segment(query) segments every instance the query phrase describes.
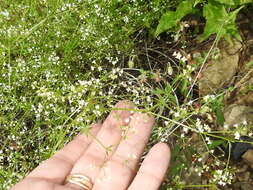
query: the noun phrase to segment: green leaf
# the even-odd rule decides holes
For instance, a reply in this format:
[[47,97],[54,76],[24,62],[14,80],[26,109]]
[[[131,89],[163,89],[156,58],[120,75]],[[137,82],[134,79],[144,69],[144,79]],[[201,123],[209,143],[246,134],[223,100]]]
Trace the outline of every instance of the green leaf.
[[222,126],[224,125],[225,120],[223,112],[224,103],[223,105],[224,99],[224,98],[225,97],[221,96],[217,98],[212,102],[211,106],[212,110],[215,114],[217,119],[217,123]]
[[242,5],[250,3],[253,3],[253,0],[235,0],[237,6],[238,5]]
[[249,3],[253,3],[253,0],[214,0],[222,4],[234,6],[232,5],[243,5]]
[[194,7],[198,4],[203,2],[203,0],[195,0],[193,7]]
[[174,27],[178,21],[176,18],[176,13],[172,11],[169,11],[165,13],[161,18],[159,22],[159,26],[158,24],[155,34],[156,37],[163,32],[169,29]]
[[216,0],[217,2],[228,5],[235,5],[235,4],[234,0]]
[[239,39],[241,39],[236,26],[235,20],[238,13],[241,9],[242,7],[239,8],[234,11],[230,12],[226,12],[225,6],[217,3],[216,4],[208,3],[208,4],[204,6],[203,13],[203,15],[206,19],[206,24],[204,32],[200,37],[200,41],[202,41],[206,39],[211,35],[216,33],[218,38],[225,37],[229,37],[233,36]]
[[251,61],[245,65],[247,66],[245,67],[249,68],[253,67],[253,61]]
[[176,11],[176,17],[179,19],[183,18],[186,15],[192,12],[193,10],[193,8],[195,1],[191,0],[186,0],[188,1],[184,1],[179,4]]
[[[186,0],[188,1],[184,1],[179,4],[176,11],[168,11],[163,15],[162,16],[157,27],[155,34],[156,37],[163,32],[164,32],[176,26],[177,26],[178,22],[186,15],[194,11],[195,0]],[[198,0],[197,2],[199,2]]]
[[213,140],[211,144],[208,144],[208,148],[211,149],[217,148],[216,147],[221,145],[225,143],[225,141],[223,140],[214,140],[214,142]]
[[219,125],[223,125],[225,121],[224,115],[222,111],[222,109],[219,105],[216,109],[216,110],[215,114],[216,112],[217,121]]

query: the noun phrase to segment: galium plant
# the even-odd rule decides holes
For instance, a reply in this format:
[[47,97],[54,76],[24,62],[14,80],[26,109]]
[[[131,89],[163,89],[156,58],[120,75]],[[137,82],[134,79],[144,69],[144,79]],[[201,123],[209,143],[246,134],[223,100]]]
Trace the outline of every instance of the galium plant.
[[[154,129],[149,145],[153,144],[158,141],[170,142],[173,148],[172,169],[169,176],[172,182],[165,184],[163,188],[185,188],[188,184],[184,180],[183,172],[192,165],[193,170],[199,170],[199,175],[208,176],[206,187],[216,187],[216,184],[225,185],[231,182],[232,169],[224,162],[219,161],[213,150],[220,143],[231,142],[230,138],[224,138],[213,132],[210,124],[218,117],[211,105],[215,102],[219,105],[220,97],[224,94],[200,98],[194,96],[193,89],[196,74],[199,70],[200,64],[192,65],[188,63],[187,55],[183,55],[180,51],[172,49],[167,56],[158,51],[167,61],[159,71],[155,67],[156,61],[138,60],[138,50],[135,46],[139,36],[143,35],[147,28],[152,32],[157,21],[161,18],[156,34],[169,29],[161,26],[168,7],[173,8],[178,5],[176,12],[188,3],[181,1],[154,0],[150,1],[139,0],[119,1],[95,1],[73,0],[63,1],[7,1],[1,2],[0,11],[0,67],[0,127],[1,131],[0,142],[0,183],[4,190],[9,188],[42,161],[49,157],[80,131],[88,131],[90,124],[103,118],[117,101],[123,99],[129,99],[149,113],[157,117],[157,125]],[[205,152],[209,153],[216,164],[211,165],[204,162],[203,154],[192,147],[191,134],[200,137],[200,143],[206,147]],[[227,8],[227,3],[216,1],[217,5]],[[227,173],[223,175],[219,171],[225,168]],[[190,8],[194,8],[200,1],[196,1]],[[156,48],[150,47],[149,51],[156,52]],[[222,141],[213,140],[214,136]],[[180,21],[182,15],[175,20]],[[228,176],[225,180],[223,176]]]

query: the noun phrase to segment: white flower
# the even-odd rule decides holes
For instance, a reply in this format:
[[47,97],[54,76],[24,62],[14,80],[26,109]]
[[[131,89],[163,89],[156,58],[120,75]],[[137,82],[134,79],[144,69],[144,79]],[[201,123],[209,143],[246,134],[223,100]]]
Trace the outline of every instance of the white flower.
[[173,55],[176,59],[180,60],[182,56],[180,52],[174,52]]
[[205,102],[209,102],[208,101],[210,97],[210,95],[207,95],[203,97],[203,99]]
[[204,130],[203,126],[199,118],[197,118],[196,127],[201,134],[202,132],[203,134]]
[[183,127],[183,132],[187,134],[189,132],[189,128],[185,127]]
[[180,116],[180,113],[179,112],[175,112],[174,115],[176,118]]
[[99,66],[98,69],[98,71],[102,71],[103,70],[101,66]]
[[9,12],[7,11],[2,11],[1,13],[0,11],[0,15],[2,15],[6,17],[9,17]]
[[169,121],[164,121],[164,124],[167,126],[169,123]]
[[86,106],[88,104],[83,100],[81,100],[77,103],[81,106]]
[[247,120],[244,120],[243,123],[243,125],[247,125]]
[[187,58],[183,56],[180,60],[184,62],[188,61],[187,60]]
[[147,102],[151,102],[152,101],[150,96],[147,96]]
[[224,186],[227,184],[223,181],[221,180],[217,182],[219,183],[217,184]]
[[233,127],[237,128],[239,125],[238,124],[234,124]]
[[235,135],[235,139],[239,140],[240,138],[240,133],[239,132],[235,132],[234,137]]
[[228,124],[224,124],[224,126],[223,126],[225,130],[228,130],[229,126]]

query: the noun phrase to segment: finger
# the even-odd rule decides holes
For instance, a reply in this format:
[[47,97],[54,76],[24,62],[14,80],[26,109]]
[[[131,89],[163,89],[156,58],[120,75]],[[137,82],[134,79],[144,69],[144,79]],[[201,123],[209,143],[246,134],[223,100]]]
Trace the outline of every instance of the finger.
[[50,180],[56,183],[63,183],[66,176],[71,170],[75,162],[77,161],[87,148],[93,139],[93,137],[97,134],[101,127],[101,124],[95,124],[91,126],[90,135],[85,134],[81,134],[79,135],[73,140],[55,154],[54,156],[47,160],[43,162],[34,170],[26,177],[36,178],[40,178]]
[[50,181],[43,180],[36,178],[28,178],[17,184],[9,190],[73,190],[73,189],[54,183]]
[[[95,139],[91,144],[87,150],[76,163],[71,172],[73,174],[82,174],[90,177],[93,182],[97,175],[100,169],[104,163],[111,155],[117,147],[122,135],[122,126],[126,126],[129,122],[129,120],[131,113],[130,109],[133,109],[134,107],[133,103],[126,101],[122,101],[117,103],[115,108],[119,110],[113,110],[106,119],[101,129],[97,135]],[[66,184],[69,186],[75,186],[72,184]]]
[[129,190],[137,190],[141,189],[150,190],[158,190],[158,189],[162,182],[168,168],[170,159],[170,150],[168,146],[166,144],[162,143],[158,143],[153,147],[152,148],[144,160],[136,176],[131,184],[128,189]]
[[120,143],[117,149],[108,162],[104,166],[101,170],[95,182],[94,189],[97,190],[108,189],[113,190],[126,189],[129,185],[130,182],[135,174],[135,171],[140,158],[144,150],[145,146],[148,141],[154,122],[154,118],[142,113],[135,113],[132,118],[128,128],[126,132],[125,137]]

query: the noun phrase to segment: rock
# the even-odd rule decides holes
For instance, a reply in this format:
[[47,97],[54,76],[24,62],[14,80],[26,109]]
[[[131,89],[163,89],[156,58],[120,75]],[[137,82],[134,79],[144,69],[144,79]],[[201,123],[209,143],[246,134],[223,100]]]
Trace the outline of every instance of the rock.
[[225,97],[225,104],[227,105],[234,104],[250,106],[253,106],[253,93],[252,89],[253,85],[253,67],[251,67],[245,66],[241,68],[240,71],[237,75],[237,80],[232,91],[227,91]]
[[232,189],[237,190],[249,190],[253,189],[253,187],[250,183],[244,182],[238,182],[234,184],[233,185],[234,188]]
[[248,136],[243,136],[239,139],[242,141],[246,141],[244,142],[237,142],[232,144],[232,148],[231,150],[232,156],[234,160],[240,160],[242,156],[246,152],[251,149],[253,149],[253,145],[249,143],[245,143],[248,142],[253,142],[253,138],[247,137]]
[[238,180],[241,181],[248,181],[250,178],[250,173],[248,170],[247,172],[237,173],[236,175]]
[[253,149],[250,149],[242,155],[243,160],[250,165],[251,168],[253,168]]
[[239,167],[237,167],[237,171],[235,172],[239,173],[243,173],[247,171],[248,167],[248,165],[246,164],[244,164]]
[[198,174],[198,170],[201,170],[201,168],[195,167],[190,167],[186,173],[185,171],[184,178],[186,182],[186,184],[201,184],[202,180],[200,175]]
[[237,51],[241,48],[241,43],[235,40],[232,45],[224,41],[219,44],[220,54],[220,58],[215,60],[210,60],[208,63],[207,67],[203,69],[202,74],[203,75],[199,80],[199,90],[200,96],[203,96],[212,93],[216,92],[219,89],[230,83],[232,78],[235,74],[237,72],[239,59],[239,53],[241,51]]
[[242,123],[245,121],[247,121],[249,123],[253,123],[253,107],[249,106],[233,104],[228,106],[224,109],[224,113],[225,123],[226,124],[229,126]]

